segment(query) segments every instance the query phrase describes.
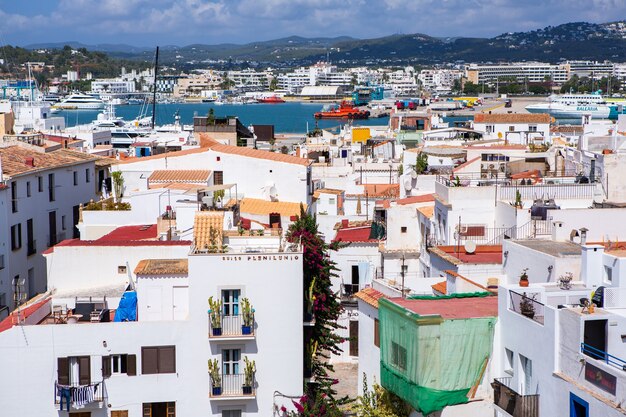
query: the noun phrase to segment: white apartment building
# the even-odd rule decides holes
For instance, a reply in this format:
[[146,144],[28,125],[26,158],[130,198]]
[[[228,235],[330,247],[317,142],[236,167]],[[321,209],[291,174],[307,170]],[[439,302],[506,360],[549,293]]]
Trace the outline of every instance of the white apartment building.
[[564,62],[564,64],[569,66],[569,71],[570,77],[576,75],[581,78],[584,77],[590,77],[597,80],[601,79],[603,77],[608,77],[613,73],[614,65],[612,62],[606,61],[602,62],[585,60],[573,60]]
[[524,145],[548,143],[550,138],[550,123],[551,119],[549,114],[492,114],[480,113],[475,116],[473,123],[473,127],[476,131],[483,132],[484,139],[497,139],[504,140],[510,144],[517,144]]
[[622,88],[626,87],[626,63],[615,63],[613,69],[612,76],[617,78],[621,80],[621,86]]
[[516,63],[493,65],[469,64],[465,69],[465,78],[474,84],[487,83],[495,84],[497,80],[514,78],[519,82],[545,82],[548,77],[554,84],[561,84],[565,82],[570,78],[569,69],[567,65],[554,65],[546,63],[534,62],[524,62],[522,63]]
[[98,186],[97,181],[98,176],[96,162],[99,158],[78,152],[62,149],[47,152],[36,146],[16,146],[0,147],[1,166],[0,171],[0,215],[3,232],[0,236],[0,305],[5,306],[12,310],[15,306],[38,293],[44,292],[46,288],[46,265],[42,254],[48,248],[65,239],[74,237],[77,233],[75,226],[79,221],[79,205],[96,198]]
[[131,93],[136,91],[134,81],[127,81],[119,79],[99,79],[91,82],[91,91],[94,93],[116,93],[118,94]]
[[458,70],[442,69],[429,69],[427,70],[421,70],[417,77],[423,88],[429,91],[436,92],[448,92],[452,90],[455,81],[461,78],[462,72]]
[[[303,377],[303,322],[302,253],[298,247],[282,246],[279,237],[239,236],[236,230],[222,231],[223,213],[200,213],[194,241],[162,241],[146,239],[119,241],[127,232],[109,235],[95,241],[72,241],[56,246],[48,259],[56,286],[23,309],[19,318],[15,315],[0,323],[0,343],[5,349],[0,366],[15,377],[0,380],[3,397],[16,399],[2,404],[5,414],[32,417],[46,415],[73,416],[81,412],[91,416],[166,417],[197,415],[230,417],[271,415],[282,406],[292,409],[291,399],[302,395]],[[219,227],[219,235],[228,249],[223,253],[211,253],[204,249],[210,227]],[[250,316],[244,321],[244,298],[251,302],[251,325],[247,326]],[[212,313],[208,298],[221,301],[221,311]],[[247,377],[245,370],[247,361],[254,361],[256,370]],[[212,377],[207,368],[208,360],[216,360],[216,371]],[[72,264],[67,275],[59,268]],[[76,257],[86,262],[71,263]],[[264,249],[251,252],[251,247]],[[215,331],[218,320],[220,332]]]
[[305,66],[294,70],[293,72],[277,75],[277,85],[279,89],[286,90],[293,94],[297,94],[306,86],[314,86],[316,83],[316,76],[317,72],[314,67],[305,68]]
[[265,89],[267,88],[272,77],[271,73],[266,71],[258,72],[252,69],[247,69],[239,71],[227,71],[227,77],[235,83],[235,87],[241,89]]

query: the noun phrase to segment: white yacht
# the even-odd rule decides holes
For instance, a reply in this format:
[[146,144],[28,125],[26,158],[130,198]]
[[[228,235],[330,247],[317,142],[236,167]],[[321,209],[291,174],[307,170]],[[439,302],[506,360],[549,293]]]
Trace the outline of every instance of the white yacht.
[[91,95],[84,94],[80,93],[73,93],[65,98],[59,103],[53,106],[54,108],[59,109],[65,110],[80,109],[87,109],[91,110],[104,108],[105,103],[100,99]]

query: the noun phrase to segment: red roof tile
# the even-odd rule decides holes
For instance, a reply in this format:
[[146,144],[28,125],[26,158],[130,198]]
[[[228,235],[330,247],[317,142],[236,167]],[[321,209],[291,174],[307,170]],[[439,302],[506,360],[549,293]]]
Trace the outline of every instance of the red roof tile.
[[157,225],[141,225],[125,226],[119,227],[97,240],[100,243],[111,241],[132,241],[153,239],[157,239]]
[[438,315],[445,319],[463,319],[487,317],[498,317],[498,298],[494,296],[488,296],[486,297],[448,298],[441,297],[439,300],[437,297],[425,300],[421,299],[389,298],[390,301],[404,308],[421,316]]
[[430,248],[429,251],[434,254],[444,259],[448,259],[452,260],[452,263],[459,263],[478,264],[498,264],[502,263],[502,245],[479,245],[473,253],[467,253],[463,247],[451,246],[439,246]]
[[18,319],[23,321],[46,304],[50,300],[47,298],[39,302],[29,306],[19,311],[19,318],[18,315],[18,310],[13,311],[10,315],[0,322],[0,332],[4,331],[9,329],[18,323]]
[[365,226],[361,227],[339,229],[333,241],[340,241],[348,243],[376,243],[379,241],[376,239],[370,239],[371,226]]
[[384,294],[370,287],[367,287],[353,295],[357,298],[361,299],[361,300],[375,308],[378,308],[378,300],[381,298],[385,298]]
[[447,294],[447,281],[443,281],[441,282],[440,282],[431,286],[431,287],[435,292],[440,294],[445,295]]

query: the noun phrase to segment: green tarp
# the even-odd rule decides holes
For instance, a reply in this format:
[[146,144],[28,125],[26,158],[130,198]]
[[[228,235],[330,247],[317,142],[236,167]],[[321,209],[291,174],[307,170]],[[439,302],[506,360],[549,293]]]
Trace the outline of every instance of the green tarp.
[[496,317],[445,320],[438,316],[419,316],[385,299],[380,299],[379,305],[381,364],[381,384],[402,398],[425,415],[440,410],[449,405],[467,403],[469,390],[479,382],[492,350],[494,329]]

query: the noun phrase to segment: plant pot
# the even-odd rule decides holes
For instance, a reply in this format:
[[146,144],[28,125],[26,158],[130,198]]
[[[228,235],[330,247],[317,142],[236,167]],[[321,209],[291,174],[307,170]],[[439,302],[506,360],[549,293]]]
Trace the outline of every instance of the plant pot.
[[245,335],[251,335],[252,333],[252,326],[248,326],[242,325],[242,334]]
[[522,310],[521,313],[522,315],[531,319],[533,319],[535,315],[535,313],[534,311],[526,310]]
[[252,386],[244,386],[246,385],[242,386],[243,395],[251,395],[252,393]]
[[519,286],[522,287],[527,287],[529,286],[529,282],[528,277],[524,276],[522,276],[519,281]]
[[212,387],[212,395],[215,396],[220,396],[222,393],[222,388],[221,386],[215,387],[216,386]]
[[221,336],[222,334],[222,328],[218,328],[214,327],[212,329],[212,335],[215,336]]

